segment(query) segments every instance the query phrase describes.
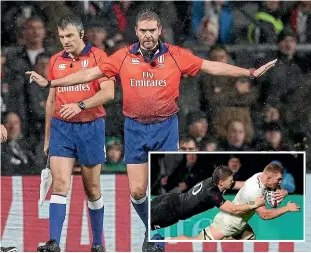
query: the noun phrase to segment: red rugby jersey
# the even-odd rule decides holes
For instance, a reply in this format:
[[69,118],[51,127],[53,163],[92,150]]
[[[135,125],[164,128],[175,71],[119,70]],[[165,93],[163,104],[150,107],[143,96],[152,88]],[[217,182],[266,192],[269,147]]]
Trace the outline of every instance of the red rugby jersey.
[[163,121],[179,111],[177,103],[179,92],[180,81],[183,74],[196,75],[200,69],[204,60],[194,55],[185,49],[165,43],[160,42],[159,50],[154,56],[151,62],[145,62],[139,50],[139,42],[128,47],[121,49],[109,57],[108,61],[99,65],[102,72],[109,77],[119,75],[121,80],[123,91],[123,111],[124,115],[134,119],[142,123],[150,123]]
[[[90,44],[87,44],[80,55],[73,60],[64,50],[52,56],[49,63],[49,73],[48,78],[49,80],[58,79],[78,71],[82,69],[95,67],[95,66],[103,64],[108,58],[107,54],[102,50],[94,47]],[[55,106],[54,117],[63,120],[59,112],[62,104],[74,103],[79,102],[92,96],[100,90],[100,83],[108,79],[105,77],[100,79],[87,83],[64,87],[56,87],[56,102]],[[83,110],[77,115],[70,119],[65,121],[76,122],[85,122],[92,121],[100,117],[105,116],[105,111],[103,106],[100,106]]]

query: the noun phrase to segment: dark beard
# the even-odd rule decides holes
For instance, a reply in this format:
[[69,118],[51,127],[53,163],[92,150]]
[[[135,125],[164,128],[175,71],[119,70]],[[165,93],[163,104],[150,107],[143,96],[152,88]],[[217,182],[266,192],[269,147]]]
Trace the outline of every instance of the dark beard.
[[155,54],[156,52],[159,48],[159,43],[158,43],[155,48],[149,50],[141,48],[140,49],[145,60],[150,61],[151,61],[151,60]]

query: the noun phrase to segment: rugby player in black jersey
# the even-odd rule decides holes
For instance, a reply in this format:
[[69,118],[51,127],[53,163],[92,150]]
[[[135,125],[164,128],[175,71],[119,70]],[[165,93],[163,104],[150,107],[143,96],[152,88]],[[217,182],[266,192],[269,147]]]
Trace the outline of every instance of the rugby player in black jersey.
[[255,202],[248,204],[234,205],[231,201],[223,199],[223,193],[229,189],[239,189],[243,186],[244,182],[233,182],[233,173],[230,168],[223,166],[219,166],[214,171],[212,177],[205,179],[197,184],[186,193],[168,193],[158,196],[151,201],[151,230],[154,230],[170,226],[176,223],[180,220],[184,220],[213,208],[217,207],[223,211],[232,214],[242,214],[264,205],[264,197],[258,197]]

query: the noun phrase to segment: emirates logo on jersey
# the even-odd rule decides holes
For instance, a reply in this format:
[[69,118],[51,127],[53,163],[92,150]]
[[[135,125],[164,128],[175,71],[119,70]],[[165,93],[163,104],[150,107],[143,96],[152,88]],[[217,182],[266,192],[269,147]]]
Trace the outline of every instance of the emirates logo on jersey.
[[79,92],[90,91],[91,89],[89,85],[90,84],[84,83],[86,84],[80,84],[72,86],[57,87],[57,92],[61,92],[59,93],[66,92]]
[[86,60],[81,61],[81,64],[82,68],[86,68],[87,67],[89,62],[88,62],[87,58]]

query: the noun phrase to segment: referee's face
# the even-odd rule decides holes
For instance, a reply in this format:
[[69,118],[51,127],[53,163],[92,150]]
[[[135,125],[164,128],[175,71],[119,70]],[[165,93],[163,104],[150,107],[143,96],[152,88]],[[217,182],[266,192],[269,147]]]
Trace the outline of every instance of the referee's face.
[[139,22],[138,23],[136,29],[136,34],[139,40],[141,47],[148,50],[152,49],[157,45],[161,31],[161,25],[159,28],[157,21],[155,20],[143,20]]
[[82,37],[75,26],[71,25],[69,25],[64,29],[58,28],[58,32],[60,40],[64,49],[67,53],[71,53],[75,54],[75,53],[80,51],[81,47],[83,48],[83,42]]

